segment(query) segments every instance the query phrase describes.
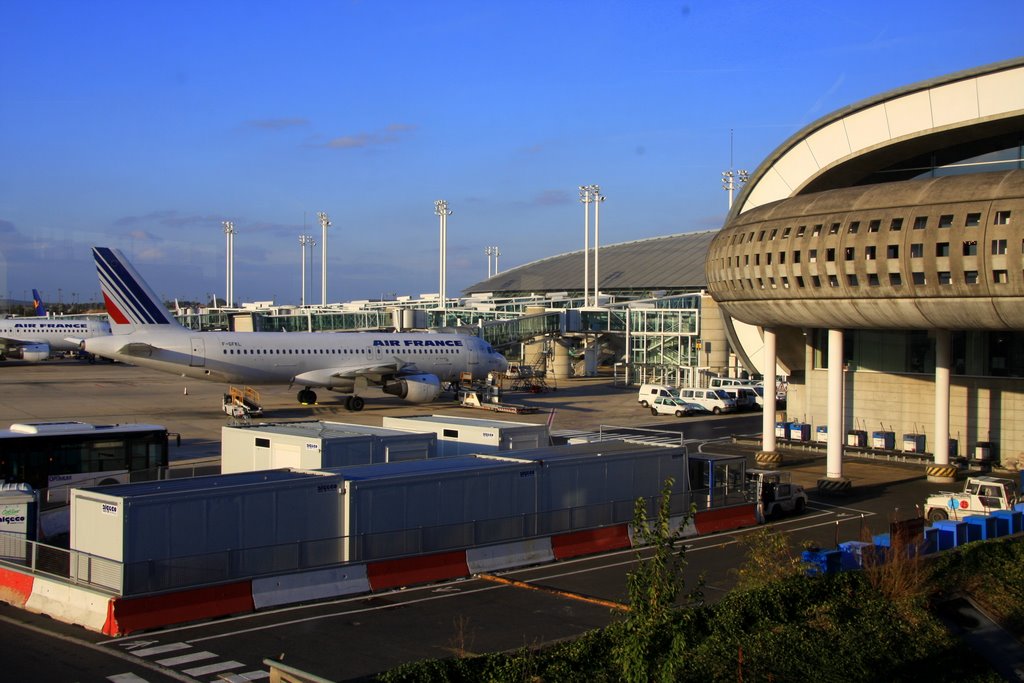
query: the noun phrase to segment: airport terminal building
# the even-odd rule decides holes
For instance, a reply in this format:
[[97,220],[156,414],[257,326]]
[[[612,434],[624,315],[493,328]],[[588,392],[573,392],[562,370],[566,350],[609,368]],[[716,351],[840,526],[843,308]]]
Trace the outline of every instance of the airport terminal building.
[[1024,442],[1024,176],[1024,58],[914,84],[852,105],[818,120],[788,139],[753,173],[707,253],[707,288],[721,308],[732,347],[750,368],[770,372],[773,358],[790,381],[789,418],[828,427],[830,447],[852,429],[926,435],[926,449],[940,466],[955,454],[996,458],[1009,467],[1021,462]]

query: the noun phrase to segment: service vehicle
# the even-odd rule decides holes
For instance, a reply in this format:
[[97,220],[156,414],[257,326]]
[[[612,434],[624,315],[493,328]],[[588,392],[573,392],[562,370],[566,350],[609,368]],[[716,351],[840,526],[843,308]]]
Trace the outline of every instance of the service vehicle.
[[669,396],[658,396],[650,406],[651,415],[674,415],[677,417],[681,417],[702,411],[702,407],[696,404],[688,403],[681,399]]
[[667,385],[657,384],[642,384],[638,392],[638,402],[645,408],[650,407],[656,398],[661,397],[678,397],[678,390]]
[[705,388],[683,388],[678,391],[677,396],[687,402],[701,405],[703,409],[716,415],[726,412],[735,412],[736,404],[733,398],[723,389]]
[[791,473],[782,471],[758,469],[746,469],[746,484],[748,494],[757,504],[759,523],[786,514],[801,514],[807,509],[808,497],[802,485],[791,483]]
[[928,497],[925,504],[924,514],[926,519],[932,522],[950,519],[958,519],[967,515],[985,515],[997,510],[1010,510],[1017,504],[1023,502],[1016,482],[1010,479],[988,476],[971,476],[966,479],[962,492],[949,492],[941,491]]

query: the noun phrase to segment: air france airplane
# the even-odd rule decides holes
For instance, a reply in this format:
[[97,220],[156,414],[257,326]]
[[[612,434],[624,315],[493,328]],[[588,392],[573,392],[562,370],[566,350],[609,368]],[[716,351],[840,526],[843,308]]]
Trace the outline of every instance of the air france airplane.
[[111,335],[109,322],[98,320],[47,317],[37,290],[33,289],[34,305],[38,317],[8,318],[0,320],[0,360],[10,358],[34,362],[46,360],[54,353],[80,350],[83,339]]
[[120,251],[102,247],[92,248],[113,333],[112,337],[85,339],[84,349],[96,355],[194,378],[259,385],[280,384],[299,385],[298,400],[304,404],[316,403],[314,388],[325,388],[349,395],[344,404],[354,412],[363,409],[364,399],[359,395],[369,386],[379,386],[384,392],[412,402],[429,402],[439,395],[442,382],[458,380],[463,372],[470,372],[475,379],[484,379],[489,372],[504,372],[508,361],[483,340],[469,335],[432,333],[361,333],[194,332],[178,324]]

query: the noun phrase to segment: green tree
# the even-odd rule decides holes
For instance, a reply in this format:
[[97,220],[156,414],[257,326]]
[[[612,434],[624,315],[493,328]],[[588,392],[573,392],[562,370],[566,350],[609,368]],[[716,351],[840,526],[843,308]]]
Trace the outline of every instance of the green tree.
[[[692,506],[677,528],[673,529],[671,521],[671,495],[674,479],[668,478],[660,495],[656,519],[650,523],[647,514],[647,503],[642,497],[636,501],[634,509],[634,537],[643,546],[637,550],[637,568],[628,573],[627,582],[630,610],[622,628],[621,637],[615,645],[612,656],[621,673],[622,680],[639,683],[657,680],[674,680],[674,664],[687,646],[681,622],[687,613],[679,610],[677,602],[685,587],[683,571],[686,565],[685,546],[679,542],[684,528],[689,523],[693,513]],[[701,600],[699,587],[687,596],[687,604],[698,604]]]

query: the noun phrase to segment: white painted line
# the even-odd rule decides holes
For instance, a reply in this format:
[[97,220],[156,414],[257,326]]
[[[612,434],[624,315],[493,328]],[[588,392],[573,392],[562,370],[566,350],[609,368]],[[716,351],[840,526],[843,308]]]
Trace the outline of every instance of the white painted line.
[[269,671],[259,670],[237,674],[222,674],[219,678],[226,683],[247,683],[250,681],[260,680],[271,677]]
[[147,683],[146,679],[140,677],[133,673],[124,673],[105,677],[113,683]]
[[217,657],[217,655],[213,653],[205,651],[202,651],[189,654],[157,661],[157,663],[163,666],[176,666],[193,662]]
[[236,661],[229,661],[225,662],[221,662],[200,667],[183,670],[183,673],[192,676],[202,676],[212,674],[231,669],[241,668],[245,665]]
[[176,651],[179,650],[191,648],[192,646],[187,643],[181,642],[177,642],[160,646],[143,649],[128,651],[134,656],[140,656],[142,657]]

